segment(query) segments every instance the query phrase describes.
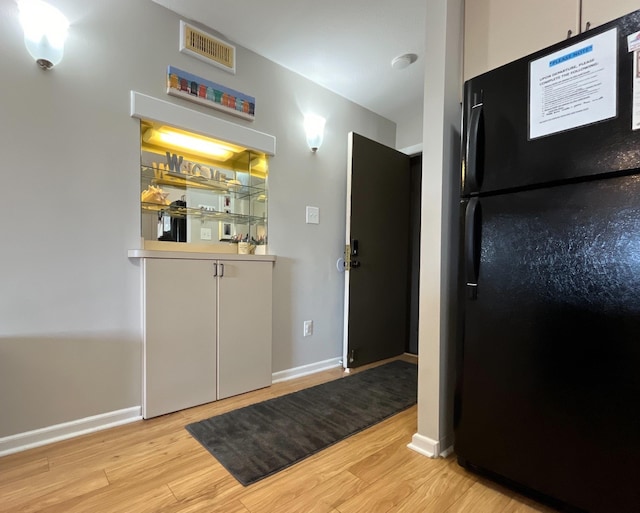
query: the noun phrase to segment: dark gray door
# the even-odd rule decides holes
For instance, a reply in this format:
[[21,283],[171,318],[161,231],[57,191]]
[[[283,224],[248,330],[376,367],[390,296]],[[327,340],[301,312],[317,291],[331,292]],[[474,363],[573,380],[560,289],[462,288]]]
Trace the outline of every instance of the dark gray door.
[[351,251],[351,267],[345,271],[345,320],[344,367],[351,368],[402,354],[405,350],[408,338],[408,294],[410,260],[409,253],[410,211],[410,158],[404,154],[354,133],[349,133],[349,142],[346,239]]

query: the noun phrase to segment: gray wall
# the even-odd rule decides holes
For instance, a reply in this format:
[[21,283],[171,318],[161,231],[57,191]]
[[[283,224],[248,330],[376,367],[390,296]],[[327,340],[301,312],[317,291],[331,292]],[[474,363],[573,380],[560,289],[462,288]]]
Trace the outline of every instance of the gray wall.
[[[140,268],[127,257],[127,249],[140,247],[139,178],[139,124],[129,116],[129,94],[132,89],[272,134],[277,137],[277,153],[270,165],[269,243],[271,251],[278,255],[274,277],[273,371],[280,371],[341,355],[343,276],[336,271],[335,261],[342,254],[344,233],[347,133],[352,130],[391,146],[397,141],[394,124],[242,48],[238,49],[238,73],[234,76],[178,52],[179,17],[148,0],[66,0],[52,1],[72,22],[63,62],[49,73],[39,70],[24,47],[15,1],[0,0],[0,61],[3,66],[3,85],[0,103],[2,182],[3,241],[0,258],[0,437],[139,405],[141,400],[141,353]],[[256,97],[256,119],[252,123],[165,95],[166,66],[171,64]],[[303,131],[303,113],[308,109],[328,118],[324,145],[315,156],[308,152]],[[319,206],[321,225],[304,224],[305,205]],[[314,336],[302,339],[304,319],[314,319]]]
[[[402,111],[398,112],[397,123],[396,143],[395,147],[399,150],[417,145],[423,144],[423,104],[418,105],[410,104]],[[425,59],[431,58],[426,55]]]
[[419,328],[418,432],[413,443],[426,452],[435,456],[449,448],[453,441],[453,400],[455,369],[455,296],[457,284],[457,258],[459,229],[457,220],[459,198],[462,67],[462,51],[464,0],[429,0],[427,7],[426,44],[428,49],[425,80],[423,173],[422,182],[421,250]]

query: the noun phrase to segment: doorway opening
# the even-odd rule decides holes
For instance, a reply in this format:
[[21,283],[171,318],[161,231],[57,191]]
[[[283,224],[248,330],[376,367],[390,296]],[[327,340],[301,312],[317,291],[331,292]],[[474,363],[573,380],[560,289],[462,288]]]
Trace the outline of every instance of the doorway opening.
[[422,153],[410,157],[410,224],[409,251],[408,296],[408,337],[405,352],[418,356],[419,298],[420,256],[421,210]]

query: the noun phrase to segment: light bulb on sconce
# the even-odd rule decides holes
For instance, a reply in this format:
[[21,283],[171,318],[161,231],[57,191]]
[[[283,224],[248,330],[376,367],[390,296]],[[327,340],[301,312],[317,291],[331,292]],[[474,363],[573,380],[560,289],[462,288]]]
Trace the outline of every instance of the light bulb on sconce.
[[46,70],[50,69],[62,60],[65,42],[69,25],[67,18],[56,8],[41,0],[18,0],[20,15],[20,20],[24,33],[25,46],[30,54],[41,68]]
[[305,117],[304,124],[307,142],[312,152],[316,152],[323,142],[324,130],[326,119],[320,116],[312,114],[307,114]]

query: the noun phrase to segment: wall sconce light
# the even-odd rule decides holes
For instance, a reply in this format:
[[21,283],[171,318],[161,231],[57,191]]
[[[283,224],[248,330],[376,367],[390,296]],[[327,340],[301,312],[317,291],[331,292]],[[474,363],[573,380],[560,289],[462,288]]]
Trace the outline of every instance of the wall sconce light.
[[25,44],[28,51],[42,69],[49,70],[62,60],[65,40],[66,40],[69,22],[65,16],[56,8],[41,0],[19,0],[20,21],[23,27]]
[[305,117],[304,124],[307,142],[312,152],[316,152],[322,144],[324,134],[325,118],[312,114],[307,114]]

